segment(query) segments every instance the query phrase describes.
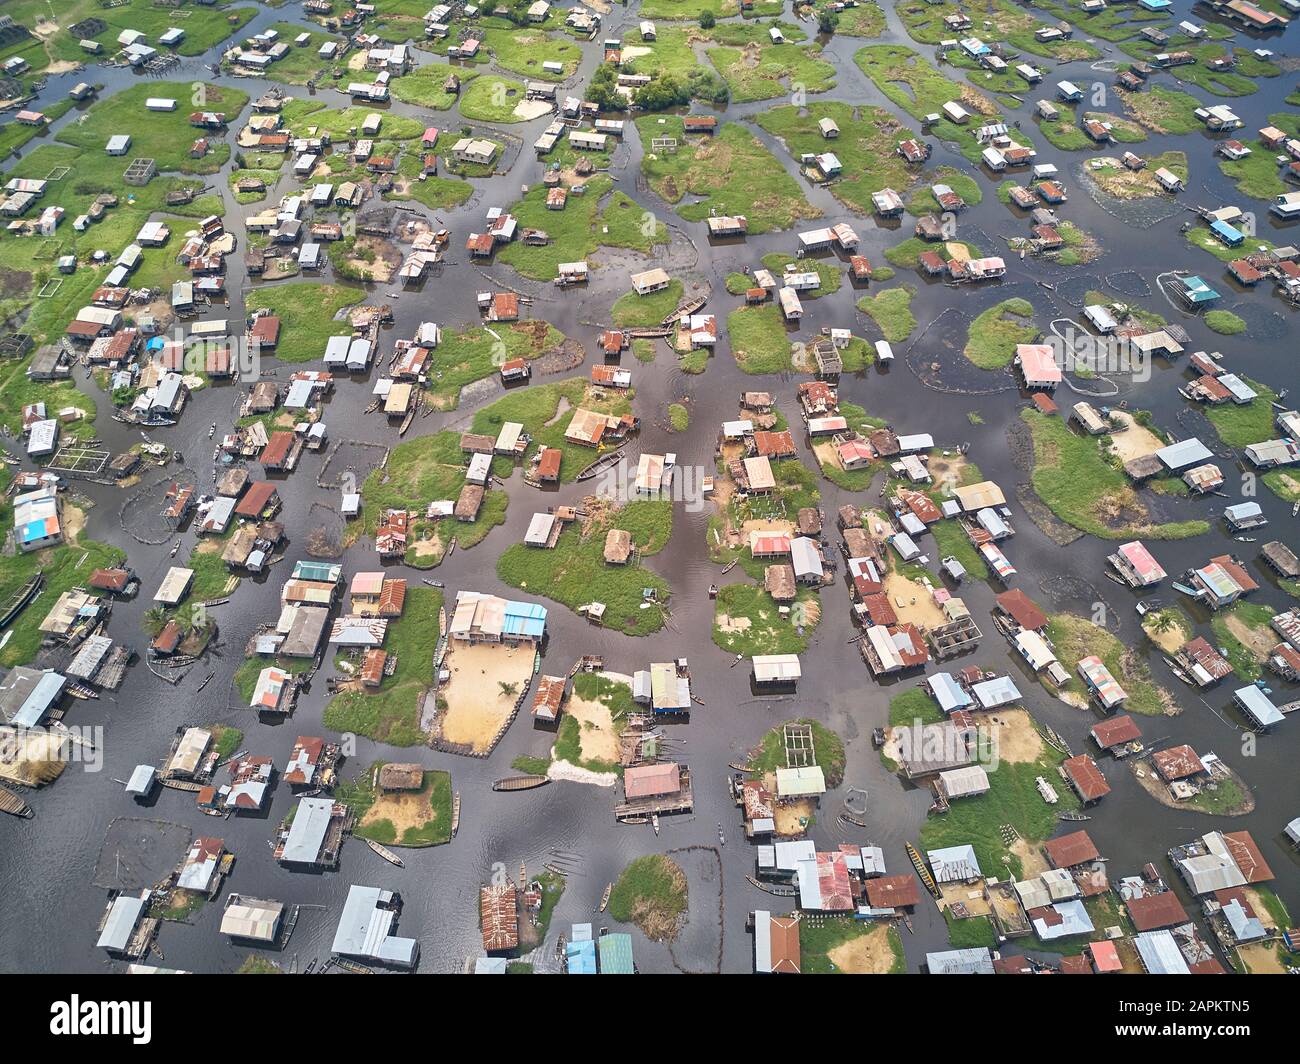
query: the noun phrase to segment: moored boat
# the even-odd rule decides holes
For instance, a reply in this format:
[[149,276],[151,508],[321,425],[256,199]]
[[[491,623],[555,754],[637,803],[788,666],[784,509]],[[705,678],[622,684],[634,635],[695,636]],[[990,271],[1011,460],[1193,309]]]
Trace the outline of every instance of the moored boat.
[[493,782],[492,787],[493,791],[517,791],[531,789],[542,786],[550,782],[549,778],[543,775],[529,774],[502,778]]
[[32,818],[34,814],[31,808],[16,793],[0,785],[0,811],[23,818]]
[[371,839],[363,837],[362,841],[374,852],[385,860],[399,868],[404,867],[404,862],[400,857],[390,850],[379,843]]

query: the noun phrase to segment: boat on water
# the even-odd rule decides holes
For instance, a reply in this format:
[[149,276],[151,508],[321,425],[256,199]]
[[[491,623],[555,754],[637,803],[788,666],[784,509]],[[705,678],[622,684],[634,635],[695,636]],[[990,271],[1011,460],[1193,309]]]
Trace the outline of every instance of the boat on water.
[[725,575],[728,573],[738,564],[739,558],[735,558],[726,564],[722,570],[722,574]]
[[729,763],[728,767],[738,772],[747,773],[755,771],[749,764]]
[[795,888],[776,884],[772,884],[761,881],[752,875],[747,874],[746,878],[749,883],[756,888],[774,896],[781,897],[791,897],[796,896],[797,892]]
[[599,906],[598,911],[603,913],[607,907],[612,893],[613,885],[611,881],[605,888]]
[[446,587],[443,581],[436,580],[428,578],[421,578],[422,583],[430,587],[441,588]]
[[839,820],[846,824],[861,828],[865,828],[869,826],[864,819],[848,812],[841,812],[839,815]]
[[909,842],[906,845],[907,854],[924,886],[931,895],[936,898],[941,897],[941,892],[919,852],[914,845]]
[[399,868],[404,867],[404,861],[395,853],[374,840],[367,838],[361,840],[374,852],[385,860]]
[[492,787],[493,791],[518,791],[536,788],[549,783],[550,779],[545,775],[528,774],[502,778],[493,782]]
[[195,793],[202,789],[202,785],[195,781],[177,779],[173,778],[163,777],[160,780],[162,786],[170,789],[188,792]]
[[600,457],[577,473],[575,480],[580,481],[590,479],[620,461],[624,452],[623,447]]
[[0,811],[22,818],[29,819],[34,816],[33,810],[16,793],[0,785]]
[[1075,822],[1091,820],[1089,816],[1075,811],[1065,810],[1056,812],[1057,820]]
[[453,794],[450,832],[453,839],[458,831],[461,808],[461,797],[458,791]]
[[660,831],[660,826],[659,815],[656,813],[650,815],[650,822],[656,836],[658,836]]
[[551,863],[544,863],[543,867],[547,871],[562,878],[567,878],[569,872],[557,864]]

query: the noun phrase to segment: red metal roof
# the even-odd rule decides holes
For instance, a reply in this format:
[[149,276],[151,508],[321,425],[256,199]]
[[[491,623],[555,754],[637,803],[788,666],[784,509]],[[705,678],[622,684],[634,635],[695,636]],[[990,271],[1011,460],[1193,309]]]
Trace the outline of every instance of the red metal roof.
[[1097,860],[1100,854],[1086,830],[1080,830],[1045,842],[1044,848],[1054,868],[1067,868]]

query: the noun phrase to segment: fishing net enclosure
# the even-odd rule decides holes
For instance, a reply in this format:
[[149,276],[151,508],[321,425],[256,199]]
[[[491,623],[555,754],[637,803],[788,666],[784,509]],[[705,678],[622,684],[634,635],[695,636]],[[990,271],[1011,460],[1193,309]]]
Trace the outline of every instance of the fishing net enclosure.
[[177,868],[192,842],[193,835],[190,829],[182,825],[161,820],[121,817],[110,824],[98,857],[92,882],[95,887],[111,890],[134,891],[154,887],[165,880]]
[[306,541],[306,553],[315,558],[336,558],[342,555],[344,547],[345,522],[340,512],[325,504],[313,503],[309,510],[308,521],[309,530]]
[[173,524],[164,516],[167,492],[173,483],[198,484],[200,479],[193,469],[181,468],[169,472],[153,482],[142,486],[124,501],[119,512],[119,521],[124,531],[138,542],[151,545],[160,545],[170,540],[175,531]]

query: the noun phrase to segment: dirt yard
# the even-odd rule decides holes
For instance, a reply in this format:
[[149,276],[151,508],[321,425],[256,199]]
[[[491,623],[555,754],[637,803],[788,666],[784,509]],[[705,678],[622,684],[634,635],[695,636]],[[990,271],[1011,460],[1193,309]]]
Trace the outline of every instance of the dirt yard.
[[[534,650],[526,646],[517,648],[494,644],[472,645],[457,644],[446,660],[452,678],[441,694],[447,705],[442,724],[442,736],[448,742],[467,745],[479,752],[489,750],[498,731],[511,714],[517,694],[527,685],[532,673]],[[499,687],[503,683],[516,685],[516,694],[508,694]]]
[[890,572],[884,578],[884,590],[901,622],[914,624],[923,628],[937,627],[947,622],[947,617],[935,603],[930,593],[920,584],[896,572]]
[[1137,423],[1129,414],[1119,411],[1112,411],[1112,419],[1120,425],[1111,435],[1111,443],[1114,450],[1123,462],[1152,454],[1165,446],[1164,442],[1150,430]]
[[827,955],[838,971],[848,974],[889,974],[896,960],[889,941],[889,927],[885,924],[877,924],[856,937],[832,949]]
[[1270,628],[1253,628],[1243,622],[1237,616],[1226,616],[1225,625],[1234,637],[1253,654],[1258,662],[1262,663],[1268,660],[1271,649],[1277,643],[1277,638]]
[[609,707],[602,702],[581,698],[575,694],[571,696],[564,710],[578,720],[581,732],[580,743],[581,752],[583,760],[596,760],[616,764],[619,760],[619,746],[618,737]]
[[1237,952],[1251,974],[1285,974],[1286,970],[1280,958],[1276,943],[1256,943],[1240,947]]
[[[1177,652],[1190,639],[1190,633],[1179,619],[1174,619],[1170,627],[1162,631],[1156,631],[1152,625],[1144,623],[1143,629],[1147,637],[1163,652],[1171,655]],[[1154,618],[1157,614],[1148,614],[1146,618]]]
[[973,916],[988,916],[991,910],[988,901],[984,898],[982,890],[978,884],[960,883],[940,884],[941,897],[938,902],[940,908],[947,909],[956,904],[964,905],[967,911]]
[[1029,879],[1048,869],[1048,863],[1038,848],[1019,838],[1010,848],[1011,852],[1020,860],[1022,868],[1022,879]]
[[982,718],[981,723],[994,731],[997,753],[1000,760],[1010,763],[1027,763],[1036,761],[1042,755],[1043,741],[1027,711],[1022,709],[997,710]]
[[389,821],[394,827],[397,841],[390,845],[401,845],[401,840],[407,829],[420,829],[437,818],[431,804],[432,777],[428,777],[428,783],[418,791],[394,792],[380,795],[363,816],[360,822],[362,827],[381,821]]
[[513,113],[515,117],[525,121],[534,119],[548,113],[552,110],[552,105],[548,102],[540,100],[521,100],[516,105]]
[[816,811],[816,802],[812,799],[802,799],[795,801],[776,803],[774,807],[775,835],[788,837],[801,836],[807,833],[808,828],[806,823],[800,823],[802,819],[810,822]]

